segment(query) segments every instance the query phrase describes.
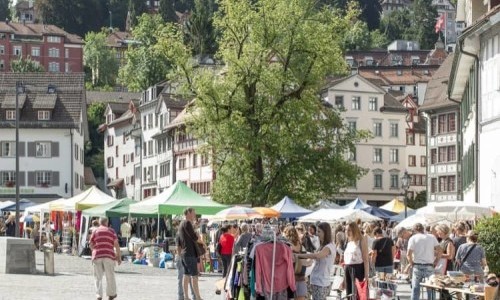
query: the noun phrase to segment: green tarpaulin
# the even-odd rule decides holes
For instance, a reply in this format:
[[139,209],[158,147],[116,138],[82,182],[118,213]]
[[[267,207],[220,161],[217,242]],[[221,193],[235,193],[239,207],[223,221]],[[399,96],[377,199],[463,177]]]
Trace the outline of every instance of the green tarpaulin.
[[130,215],[178,215],[183,214],[184,209],[188,207],[193,207],[196,211],[197,214],[205,214],[212,215],[226,208],[226,206],[213,201],[200,195],[188,187],[181,181],[177,181],[176,183],[161,193],[143,201],[130,205]]
[[115,217],[124,216],[128,215],[128,211],[124,214],[117,213],[112,209],[126,208],[131,204],[137,202],[133,200],[128,198],[121,198],[123,199],[116,200],[106,204],[101,205],[91,208],[83,210],[82,214],[86,216],[101,217],[105,216],[108,217]]

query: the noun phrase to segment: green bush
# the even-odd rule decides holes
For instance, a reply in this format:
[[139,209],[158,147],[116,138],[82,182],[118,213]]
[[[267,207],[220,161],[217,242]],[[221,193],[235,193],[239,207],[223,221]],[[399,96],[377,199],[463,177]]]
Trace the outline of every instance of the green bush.
[[476,226],[475,230],[478,234],[478,242],[485,249],[487,262],[489,267],[489,271],[500,275],[500,215],[496,214],[494,217],[481,219]]

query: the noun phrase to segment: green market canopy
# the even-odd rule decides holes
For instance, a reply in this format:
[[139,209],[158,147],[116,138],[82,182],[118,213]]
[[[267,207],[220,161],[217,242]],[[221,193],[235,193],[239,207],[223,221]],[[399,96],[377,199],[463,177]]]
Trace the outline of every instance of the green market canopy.
[[82,214],[86,216],[97,217],[118,217],[128,215],[128,211],[122,214],[112,210],[123,207],[127,207],[131,204],[136,203],[133,199],[127,198],[121,198],[123,199],[116,200],[112,202],[83,210]]
[[228,207],[227,206],[220,204],[202,196],[197,193],[180,181],[177,182],[159,194],[143,201],[133,204],[129,206],[129,211],[131,215],[178,215],[183,214],[184,208],[191,207],[195,209],[197,214],[203,214],[212,215]]

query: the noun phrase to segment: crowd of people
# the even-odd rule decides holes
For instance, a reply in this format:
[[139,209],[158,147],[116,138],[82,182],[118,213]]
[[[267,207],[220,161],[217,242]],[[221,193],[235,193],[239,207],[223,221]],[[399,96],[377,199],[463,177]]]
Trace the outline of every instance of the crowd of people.
[[[324,300],[331,292],[331,277],[333,265],[342,265],[345,271],[344,288],[347,295],[355,295],[360,292],[356,287],[355,281],[368,282],[369,278],[376,277],[380,280],[394,280],[397,274],[404,274],[411,285],[411,300],[420,300],[420,283],[431,275],[453,270],[458,270],[480,282],[486,280],[485,274],[488,270],[484,248],[480,244],[477,233],[471,229],[471,223],[459,222],[450,226],[441,223],[431,226],[416,224],[410,229],[402,228],[396,229],[384,222],[356,222],[333,224],[324,223],[312,224],[268,222],[270,220],[214,224],[202,232],[193,209],[186,209],[186,219],[177,228],[177,265],[182,283],[182,291],[178,290],[179,299],[186,300],[191,284],[193,299],[200,300],[201,296],[197,286],[197,278],[200,274],[200,256],[197,249],[199,245],[215,252],[220,263],[223,278],[228,276],[230,260],[235,254],[244,252],[251,241],[259,237],[264,227],[272,227],[278,237],[286,240],[294,255],[295,275],[295,290],[288,294],[290,299],[303,299]],[[490,275],[491,284],[498,284],[496,276]],[[449,299],[450,295],[443,293],[441,299]],[[429,291],[428,299],[434,299],[434,295]],[[305,273],[306,268],[312,268],[311,272]]]

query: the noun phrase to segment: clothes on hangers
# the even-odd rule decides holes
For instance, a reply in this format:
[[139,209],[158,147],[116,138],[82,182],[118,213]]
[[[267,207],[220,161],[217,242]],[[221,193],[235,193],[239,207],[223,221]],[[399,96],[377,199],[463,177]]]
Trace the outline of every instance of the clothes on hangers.
[[[293,257],[291,248],[285,244],[280,242],[276,242],[276,248],[274,254],[274,266],[273,263],[273,243],[262,243],[256,246],[255,255],[256,285],[256,292],[264,295],[276,292],[280,292],[286,290],[289,286],[292,291],[296,291],[293,263]],[[274,279],[270,277],[272,268],[274,268]],[[271,280],[273,280],[273,291],[271,291]],[[279,252],[279,256],[275,254]],[[280,277],[275,275],[280,274]]]

